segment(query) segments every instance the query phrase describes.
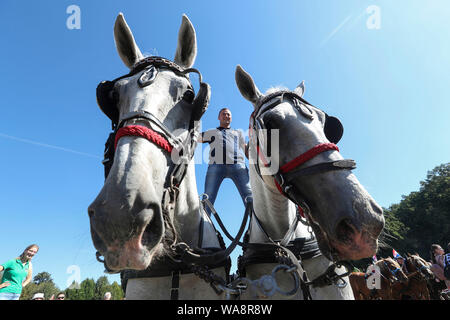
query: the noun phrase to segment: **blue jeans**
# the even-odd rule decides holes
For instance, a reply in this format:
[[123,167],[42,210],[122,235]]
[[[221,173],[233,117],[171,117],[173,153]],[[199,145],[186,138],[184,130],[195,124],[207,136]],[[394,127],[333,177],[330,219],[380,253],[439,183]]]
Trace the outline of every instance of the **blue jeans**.
[[0,300],[19,300],[20,296],[20,294],[14,293],[5,292],[1,292],[0,295]]
[[[205,192],[208,196],[209,201],[213,204],[215,202],[219,188],[222,182],[226,178],[230,178],[237,187],[245,207],[246,204],[245,199],[252,196],[249,180],[248,168],[243,164],[209,164],[207,172],[205,182]],[[210,214],[210,209],[206,206],[207,213]]]

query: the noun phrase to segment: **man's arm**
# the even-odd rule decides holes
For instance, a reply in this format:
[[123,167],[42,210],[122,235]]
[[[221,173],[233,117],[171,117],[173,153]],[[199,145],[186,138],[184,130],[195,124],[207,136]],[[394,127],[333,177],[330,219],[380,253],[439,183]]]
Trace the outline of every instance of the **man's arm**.
[[207,130],[207,131],[200,133],[199,138],[198,136],[197,142],[202,143],[211,143],[212,141],[212,137],[214,136],[214,132],[211,130]]
[[242,130],[239,130],[240,147],[244,152],[245,155],[248,160],[249,158],[249,144],[247,143],[245,143],[245,141]]

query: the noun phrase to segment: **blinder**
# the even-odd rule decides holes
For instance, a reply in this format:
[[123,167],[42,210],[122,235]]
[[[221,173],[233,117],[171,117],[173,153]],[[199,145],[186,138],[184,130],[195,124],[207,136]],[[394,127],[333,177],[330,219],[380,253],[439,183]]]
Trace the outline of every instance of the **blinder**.
[[114,90],[115,81],[102,81],[97,87],[96,91],[97,103],[102,111],[113,123],[117,123],[119,119],[119,111],[116,106],[117,101],[117,97],[114,96]]
[[330,142],[336,144],[339,142],[343,135],[344,130],[342,124],[338,118],[332,116],[328,116],[326,113],[326,118],[325,122],[324,131],[325,135]]

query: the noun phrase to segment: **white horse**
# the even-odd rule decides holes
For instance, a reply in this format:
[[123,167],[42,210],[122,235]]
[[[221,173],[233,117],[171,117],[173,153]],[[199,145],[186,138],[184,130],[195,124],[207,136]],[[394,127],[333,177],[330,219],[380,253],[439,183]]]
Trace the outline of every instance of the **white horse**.
[[[195,61],[197,50],[195,30],[187,17],[183,14],[174,61],[152,57],[144,58],[122,14],[115,21],[114,36],[117,50],[123,62],[131,70],[129,74],[110,82],[103,82],[96,91],[100,107],[115,123],[116,146],[113,163],[102,189],[88,209],[91,226],[91,235],[99,256],[103,256],[106,269],[110,271],[133,270],[123,273],[127,276],[126,299],[223,299],[224,295],[215,292],[210,284],[196,276],[179,258],[179,252],[173,251],[178,243],[193,248],[204,248],[208,254],[223,248],[213,225],[201,207],[196,184],[194,163],[192,157],[198,132],[193,122],[201,117],[206,108],[210,93],[209,86],[201,81],[200,89],[195,99],[188,73],[197,71],[191,68]],[[210,267],[217,277],[226,280],[228,273],[226,261]],[[184,154],[179,152],[184,145]]]
[[[253,104],[255,109],[252,116],[249,146],[251,163],[249,173],[254,202],[254,211],[257,218],[252,217],[249,228],[248,243],[253,244],[264,244],[276,242],[285,245],[290,241],[297,239],[307,243],[317,238],[321,253],[315,255],[312,247],[314,257],[300,260],[310,282],[329,270],[331,277],[344,274],[346,270],[341,266],[334,269],[332,261],[351,259],[355,260],[374,255],[377,249],[377,238],[383,228],[384,220],[381,209],[359,183],[348,167],[335,147],[329,148],[331,140],[340,140],[340,128],[331,128],[337,126],[337,119],[333,118],[328,129],[326,122],[329,117],[322,111],[308,104],[302,98],[304,91],[303,83],[292,92],[276,92],[261,94],[250,75],[239,66],[236,70],[236,83],[242,95]],[[325,281],[324,286],[308,286],[312,299],[355,299],[347,276],[341,278],[337,277],[332,281]],[[245,277],[252,279],[258,279],[265,274],[269,274],[278,263],[274,261],[258,262],[257,258],[245,267]],[[285,293],[293,289],[294,283],[292,275],[288,273],[278,272],[276,276],[277,286]],[[272,151],[269,168],[269,158],[264,147],[269,139],[262,133],[263,129],[270,130],[279,129],[279,143],[272,141]],[[289,296],[278,293],[269,298],[275,299],[304,299],[302,290],[298,290],[295,295]],[[297,208],[294,202],[304,209],[304,213],[314,232],[299,220]],[[334,170],[324,162],[334,162],[342,165],[342,170]],[[248,255],[250,250],[257,254],[257,248],[244,250],[243,261],[250,261]],[[312,151],[317,144],[327,146],[325,151]],[[315,170],[303,175],[302,170]],[[253,298],[246,293],[241,298]],[[312,166],[305,169],[305,162]]]

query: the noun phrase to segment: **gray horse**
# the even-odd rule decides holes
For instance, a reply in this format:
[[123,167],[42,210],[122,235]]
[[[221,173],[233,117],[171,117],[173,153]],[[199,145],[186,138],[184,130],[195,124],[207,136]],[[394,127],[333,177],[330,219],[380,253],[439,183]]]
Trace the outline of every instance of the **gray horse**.
[[[250,75],[239,66],[236,70],[236,83],[243,97],[252,102],[255,109],[252,117],[254,126],[250,130],[250,179],[254,201],[255,218],[251,220],[249,238],[249,243],[269,243],[274,240],[285,244],[297,238],[307,242],[317,238],[321,253],[307,259],[303,259],[303,266],[310,281],[315,279],[326,271],[332,265],[332,261],[347,260],[355,260],[371,256],[377,251],[377,239],[384,225],[382,210],[363,188],[344,162],[335,145],[330,143],[326,133],[337,131],[325,128],[329,117],[322,111],[303,101],[304,84],[299,85],[293,92],[274,89],[264,95],[259,91]],[[350,285],[342,286],[344,281],[338,279],[332,284],[310,288],[312,299],[354,299]],[[246,266],[246,276],[251,279],[258,279],[264,274],[270,274],[276,263],[254,263]],[[276,169],[267,170],[269,161],[262,159],[266,154],[263,149],[268,136],[260,133],[264,129],[268,131],[276,129],[279,134],[279,140],[272,143],[272,152],[270,165]],[[277,281],[279,287],[285,292],[293,288],[292,275],[279,273]],[[314,232],[306,224],[300,223],[294,202],[304,209],[304,213]],[[338,170],[329,169],[325,162],[332,162],[344,166]],[[317,151],[314,155],[314,146],[325,146],[325,151]],[[346,272],[342,268],[334,268],[334,275]],[[303,298],[300,289],[292,298]],[[283,295],[278,294],[271,297],[275,299],[285,299]],[[276,176],[286,170],[283,176],[286,181]],[[305,168],[306,164],[316,168],[311,169]],[[311,170],[306,175],[301,170]],[[348,276],[343,278],[348,285]],[[306,161],[298,160],[306,157]],[[291,169],[293,174],[289,175]]]
[[[139,271],[124,273],[132,276],[127,280],[126,299],[220,299],[225,296],[217,294],[209,284],[201,279],[182,263],[173,251],[175,245],[180,243],[186,246],[220,250],[222,246],[211,222],[201,207],[196,184],[194,163],[191,157],[195,144],[188,144],[197,139],[198,131],[192,124],[205,110],[210,93],[209,86],[201,82],[201,89],[195,98],[188,73],[197,71],[191,68],[195,61],[197,50],[195,29],[184,14],[178,36],[178,43],[173,63],[164,59],[143,56],[122,14],[118,15],[114,29],[114,36],[117,50],[123,62],[132,71],[128,75],[121,77],[110,83],[110,90],[100,89],[99,105],[112,118],[116,113],[116,145],[114,161],[99,195],[88,208],[93,242],[100,255],[104,257],[105,266],[109,271],[134,270]],[[228,272],[225,263],[210,267],[218,277],[226,278]],[[112,101],[112,106],[105,106],[104,101]]]

